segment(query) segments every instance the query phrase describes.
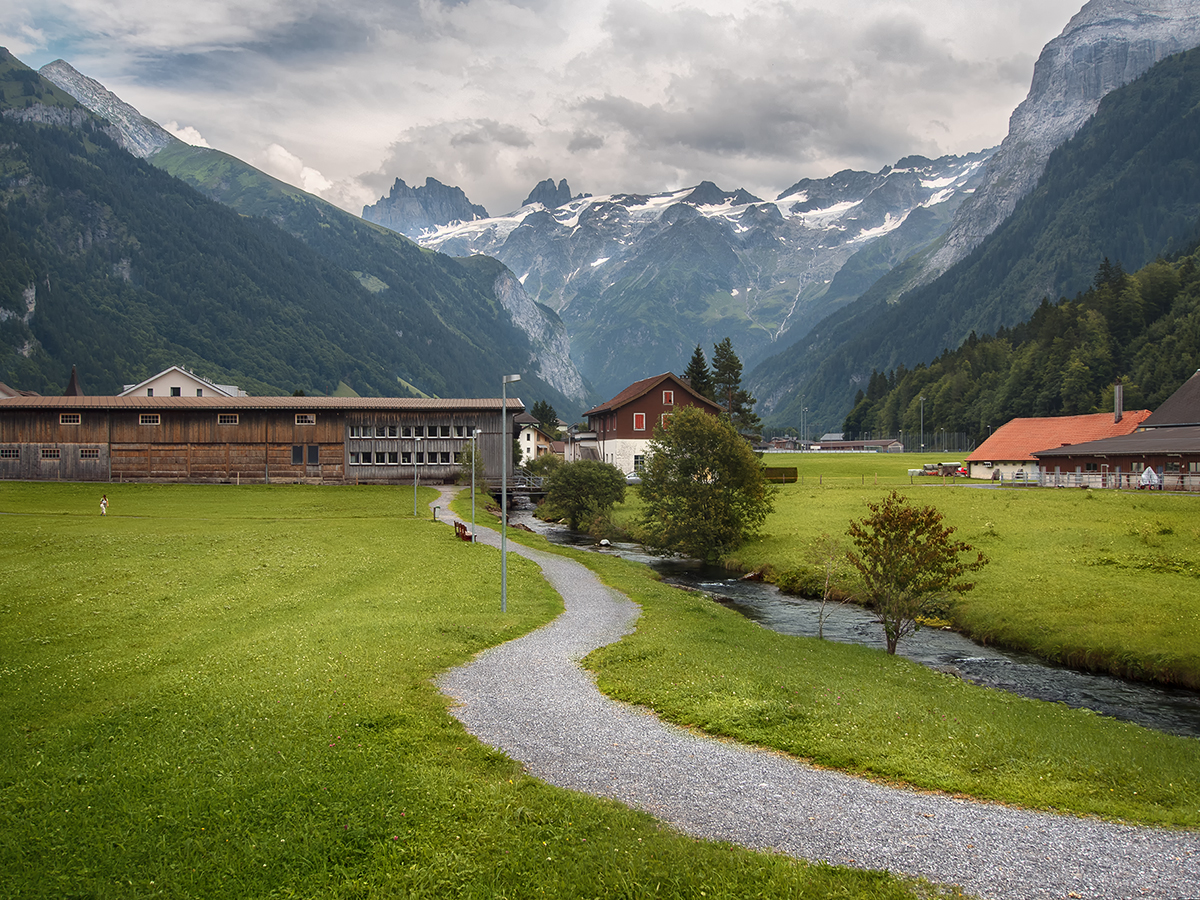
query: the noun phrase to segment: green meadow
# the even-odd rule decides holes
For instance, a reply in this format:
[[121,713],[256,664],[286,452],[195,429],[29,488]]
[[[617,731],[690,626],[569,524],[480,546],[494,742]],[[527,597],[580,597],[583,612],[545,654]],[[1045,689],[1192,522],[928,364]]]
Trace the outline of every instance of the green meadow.
[[[529,562],[510,556],[508,613],[500,614],[497,551],[455,540],[448,527],[412,518],[412,490],[374,487],[152,486],[2,483],[0,487],[0,686],[0,898],[272,897],[369,898],[679,897],[896,898],[928,895],[928,889],[887,875],[816,865],[683,837],[620,805],[550,787],[524,775],[520,766],[465,734],[432,684],[437,673],[554,618],[562,604]],[[107,518],[98,516],[102,488],[112,501]],[[638,573],[648,592],[666,590]],[[422,509],[435,495],[421,489]]]
[[[1030,652],[1050,662],[1200,690],[1200,495],[1065,488],[1007,487],[996,490],[987,482],[907,476],[907,470],[938,459],[937,455],[829,454],[771,454],[769,465],[797,466],[802,482],[779,485],[774,510],[758,539],[738,549],[723,561],[733,571],[761,571],[770,580],[812,567],[808,551],[822,533],[843,539],[849,520],[867,515],[866,505],[894,488],[919,503],[935,505],[961,538],[984,551],[990,563],[974,577],[978,587],[963,596],[945,613],[957,629],[981,642]],[[614,518],[625,527],[632,527],[640,508],[634,491]]]

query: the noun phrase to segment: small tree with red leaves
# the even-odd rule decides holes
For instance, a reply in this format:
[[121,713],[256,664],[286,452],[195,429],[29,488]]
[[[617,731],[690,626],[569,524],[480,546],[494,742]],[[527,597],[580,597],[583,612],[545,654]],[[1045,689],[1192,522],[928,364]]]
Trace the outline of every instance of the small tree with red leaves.
[[847,553],[848,559],[862,577],[864,601],[884,630],[888,654],[894,654],[899,640],[920,628],[919,617],[925,614],[930,603],[951,593],[962,594],[976,586],[962,579],[964,575],[982,568],[988,561],[981,551],[973,560],[960,557],[977,551],[968,544],[951,538],[955,528],[943,525],[943,515],[933,506],[916,507],[904,496],[893,491],[878,503],[867,502],[870,515],[861,520],[852,521],[847,532],[856,549]]

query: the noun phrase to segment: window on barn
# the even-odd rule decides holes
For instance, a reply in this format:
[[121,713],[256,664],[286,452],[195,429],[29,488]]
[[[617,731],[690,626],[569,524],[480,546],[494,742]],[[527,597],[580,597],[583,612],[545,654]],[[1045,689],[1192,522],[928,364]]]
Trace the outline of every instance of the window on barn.
[[311,466],[319,465],[319,445],[309,445],[307,448],[307,464]]
[[155,426],[160,425],[160,414],[140,414],[139,419],[139,425],[148,425]]
[[60,425],[77,425],[81,424],[81,413],[60,413]]
[[218,413],[218,425],[237,425],[239,421],[239,414],[223,413]]
[[292,465],[297,466],[302,465],[304,461],[304,445],[292,445]]
[[98,448],[80,448],[80,459],[99,459],[100,455],[100,452]]
[[312,413],[297,413],[295,416],[295,425],[315,425],[316,419],[316,415]]
[[58,460],[61,456],[61,449],[56,447],[54,448],[41,448],[41,459],[46,460]]
[[0,449],[0,459],[19,459],[19,448],[13,447],[4,447]]

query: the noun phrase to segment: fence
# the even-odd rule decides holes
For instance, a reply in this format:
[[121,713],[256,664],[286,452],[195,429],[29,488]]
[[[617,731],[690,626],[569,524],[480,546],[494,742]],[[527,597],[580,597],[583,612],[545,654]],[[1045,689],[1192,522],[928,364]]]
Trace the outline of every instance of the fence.
[[[1142,489],[1140,482],[1140,473],[1088,472],[1065,472],[1061,473],[1043,472],[1039,476],[1020,479],[1013,483],[1035,485],[1046,487],[1073,487],[1103,489],[1116,489],[1133,490]],[[1162,475],[1160,485],[1151,489],[1171,492],[1200,492],[1200,475],[1175,473]]]

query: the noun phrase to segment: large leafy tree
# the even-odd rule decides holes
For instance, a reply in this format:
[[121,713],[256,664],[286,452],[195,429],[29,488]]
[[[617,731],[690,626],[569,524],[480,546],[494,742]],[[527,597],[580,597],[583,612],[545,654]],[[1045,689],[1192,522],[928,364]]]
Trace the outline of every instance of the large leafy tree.
[[569,528],[579,530],[582,523],[591,531],[597,520],[607,519],[613,505],[624,500],[626,487],[625,475],[613,465],[593,460],[580,460],[563,464],[553,469],[547,477],[545,503],[556,516],[566,518]]
[[689,362],[683,374],[683,378],[688,381],[691,387],[700,394],[710,399],[714,399],[712,379],[704,353],[700,345],[697,345]]
[[638,491],[644,503],[641,525],[643,542],[661,552],[679,552],[702,559],[719,557],[757,533],[772,509],[775,490],[767,480],[760,460],[730,422],[690,406],[679,408],[672,416],[667,427],[657,426],[648,449]]
[[884,630],[888,654],[894,654],[899,640],[920,628],[919,618],[928,613],[931,602],[953,593],[963,593],[974,588],[974,583],[962,580],[964,575],[982,568],[988,560],[980,551],[972,561],[968,555],[976,551],[967,543],[953,539],[954,528],[943,524],[943,515],[933,506],[916,506],[893,489],[880,503],[866,502],[870,515],[850,523],[848,534],[856,549],[846,554],[863,579],[862,597]]
[[725,409],[735,427],[743,434],[757,431],[762,422],[752,409],[757,400],[741,386],[742,363],[732,347],[731,339],[727,337],[714,346],[712,369],[713,399]]

